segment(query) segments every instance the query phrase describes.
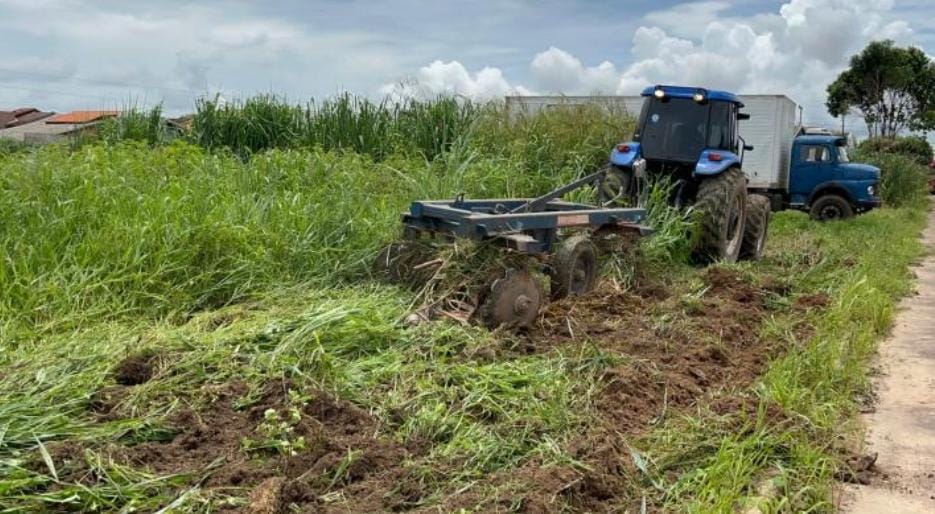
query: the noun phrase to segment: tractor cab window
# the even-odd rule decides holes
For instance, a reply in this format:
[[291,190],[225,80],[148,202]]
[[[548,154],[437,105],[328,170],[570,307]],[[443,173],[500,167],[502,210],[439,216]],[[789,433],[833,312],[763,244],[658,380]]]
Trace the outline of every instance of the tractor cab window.
[[711,103],[710,108],[710,122],[708,134],[707,148],[718,149],[732,151],[734,150],[732,129],[732,103],[716,101]]
[[658,99],[648,96],[644,102],[634,140],[641,142],[642,152],[648,159],[689,163],[696,162],[707,143],[709,104],[698,104],[691,99],[681,98],[672,98]]
[[815,163],[831,162],[830,153],[827,147],[823,145],[806,145],[802,147],[801,160],[805,162]]

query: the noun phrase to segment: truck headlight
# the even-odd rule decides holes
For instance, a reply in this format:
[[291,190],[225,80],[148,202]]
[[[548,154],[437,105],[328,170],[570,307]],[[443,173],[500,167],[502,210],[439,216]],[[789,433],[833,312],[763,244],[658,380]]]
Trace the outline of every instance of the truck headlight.
[[876,196],[876,188],[874,185],[870,185],[867,189],[867,193],[871,196]]

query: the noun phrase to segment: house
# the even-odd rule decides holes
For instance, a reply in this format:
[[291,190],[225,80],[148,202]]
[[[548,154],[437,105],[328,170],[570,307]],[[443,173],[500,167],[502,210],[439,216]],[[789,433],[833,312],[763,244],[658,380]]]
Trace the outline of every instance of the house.
[[118,116],[120,112],[112,110],[85,110],[53,115],[49,113],[48,117],[34,118],[30,121],[21,123],[8,127],[3,127],[0,123],[0,138],[5,138],[32,143],[45,143],[83,136],[94,132],[101,121]]
[[12,111],[0,111],[0,130],[14,127],[34,122],[51,116],[55,113],[49,112],[42,112],[34,108],[27,107],[16,109]]

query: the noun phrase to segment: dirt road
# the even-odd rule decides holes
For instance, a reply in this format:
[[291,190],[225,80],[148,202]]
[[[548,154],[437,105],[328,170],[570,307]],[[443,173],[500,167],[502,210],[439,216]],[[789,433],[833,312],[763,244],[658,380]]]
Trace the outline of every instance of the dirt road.
[[[906,298],[901,302],[892,335],[881,345],[880,359],[883,375],[876,383],[878,401],[874,412],[867,415],[864,421],[868,428],[868,453],[878,453],[877,472],[868,485],[848,486],[840,510],[854,514],[887,512],[914,513],[935,513],[935,254],[926,258],[921,267],[916,268],[918,294]],[[931,211],[923,238],[927,245],[935,249],[935,211]]]

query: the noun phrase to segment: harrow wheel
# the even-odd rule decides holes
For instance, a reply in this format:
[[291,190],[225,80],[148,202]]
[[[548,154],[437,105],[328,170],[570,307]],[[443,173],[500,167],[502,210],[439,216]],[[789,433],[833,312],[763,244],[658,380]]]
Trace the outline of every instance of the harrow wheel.
[[501,326],[520,327],[527,326],[535,320],[542,302],[542,293],[538,284],[531,274],[526,270],[509,269],[504,276],[493,281],[487,294],[480,311],[483,321],[489,328],[494,329]]
[[554,299],[558,299],[568,296],[579,296],[591,292],[596,286],[599,277],[598,252],[596,247],[587,235],[580,234],[568,238],[562,242],[551,263],[550,272],[551,293]]

